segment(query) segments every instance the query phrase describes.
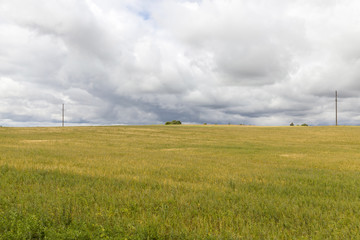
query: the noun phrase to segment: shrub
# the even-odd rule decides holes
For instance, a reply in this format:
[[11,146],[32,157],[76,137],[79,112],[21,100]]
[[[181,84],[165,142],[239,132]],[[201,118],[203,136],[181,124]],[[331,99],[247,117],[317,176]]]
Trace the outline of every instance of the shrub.
[[294,123],[292,122],[291,121],[290,126],[294,126]]
[[165,125],[181,125],[182,124],[181,121],[175,120],[174,120],[170,122],[166,122]]
[[304,123],[300,126],[308,126],[308,124]]

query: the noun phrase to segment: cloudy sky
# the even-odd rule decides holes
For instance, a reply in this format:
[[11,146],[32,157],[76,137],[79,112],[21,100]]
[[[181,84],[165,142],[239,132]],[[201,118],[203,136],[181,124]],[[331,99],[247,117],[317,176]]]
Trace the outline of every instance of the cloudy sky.
[[186,123],[248,124],[257,125],[283,125],[307,123],[311,125],[333,125],[335,121],[334,94],[337,89],[339,96],[339,124],[360,125],[360,1],[355,0],[122,0],[0,0],[0,126],[61,126],[61,106],[65,104],[66,125],[157,124],[176,119]]

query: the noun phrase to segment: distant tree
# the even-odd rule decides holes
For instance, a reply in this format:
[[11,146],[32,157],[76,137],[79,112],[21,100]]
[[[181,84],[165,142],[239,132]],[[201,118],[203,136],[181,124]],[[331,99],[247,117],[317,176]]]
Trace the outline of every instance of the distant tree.
[[182,124],[181,121],[178,120],[174,120],[170,122],[166,122],[165,125],[181,125]]
[[300,126],[308,126],[308,124],[304,123]]
[[292,122],[291,121],[290,126],[294,126],[294,123]]

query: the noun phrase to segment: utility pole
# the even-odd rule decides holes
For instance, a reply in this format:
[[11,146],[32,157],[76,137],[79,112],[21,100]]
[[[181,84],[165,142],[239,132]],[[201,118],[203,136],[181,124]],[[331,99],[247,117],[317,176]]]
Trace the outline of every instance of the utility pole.
[[336,90],[335,93],[335,110],[336,124],[337,127],[338,123],[338,115],[337,114],[338,110],[337,106],[338,100],[337,101],[338,95]]
[[64,104],[62,104],[62,127],[64,127],[64,112],[65,108],[64,110]]

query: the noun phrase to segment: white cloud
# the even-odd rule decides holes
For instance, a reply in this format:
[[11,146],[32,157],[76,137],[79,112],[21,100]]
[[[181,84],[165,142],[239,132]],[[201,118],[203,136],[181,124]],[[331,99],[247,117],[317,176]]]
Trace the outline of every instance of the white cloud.
[[265,125],[281,125],[299,121],[314,124],[333,124],[333,96],[336,88],[341,98],[340,106],[343,124],[358,124],[359,115],[356,111],[360,87],[360,48],[357,43],[360,39],[360,18],[357,12],[360,5],[356,0],[336,1],[296,1],[274,0],[269,1],[251,0],[230,1],[214,0],[193,1],[179,0],[161,0],[151,1],[129,0],[124,1],[106,0],[55,1],[51,0],[36,1],[4,0],[0,2],[0,88],[1,92],[0,125],[54,125],[59,123],[61,104],[65,103],[67,107],[67,121],[76,124],[134,124],[159,123],[169,120],[178,119],[184,122],[241,123]]

